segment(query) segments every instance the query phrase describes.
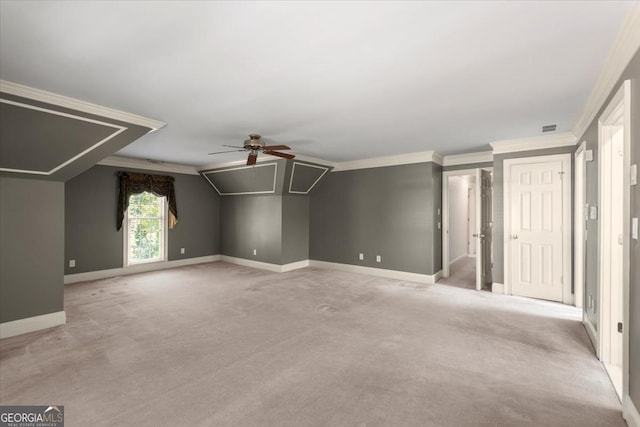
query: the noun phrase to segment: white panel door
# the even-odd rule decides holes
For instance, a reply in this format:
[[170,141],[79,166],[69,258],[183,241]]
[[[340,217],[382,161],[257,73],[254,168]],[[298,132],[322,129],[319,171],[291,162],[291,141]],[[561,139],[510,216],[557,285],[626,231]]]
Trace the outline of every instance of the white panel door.
[[511,294],[563,302],[563,179],[564,173],[562,160],[552,160],[554,161],[516,164],[510,165],[510,201],[511,205],[510,222],[510,235],[506,236],[510,241],[510,274]]

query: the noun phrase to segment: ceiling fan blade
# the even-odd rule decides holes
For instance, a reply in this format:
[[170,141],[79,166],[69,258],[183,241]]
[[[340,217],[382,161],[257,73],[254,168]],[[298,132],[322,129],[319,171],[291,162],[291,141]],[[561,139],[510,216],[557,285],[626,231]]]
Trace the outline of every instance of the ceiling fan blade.
[[263,153],[284,158],[287,159],[291,159],[295,158],[295,155],[286,153],[276,152],[278,151],[263,150]]
[[286,145],[274,145],[270,146],[265,146],[264,145],[263,150],[288,150],[292,149],[288,146]]
[[257,154],[253,153],[250,153],[247,160],[247,164],[248,166],[255,165],[256,163],[257,158]]
[[238,146],[223,144],[223,146],[228,147],[241,149],[245,149],[244,148],[243,146]]
[[245,151],[244,149],[242,150],[231,150],[215,152],[208,153],[208,155],[220,154],[224,153],[237,152]]

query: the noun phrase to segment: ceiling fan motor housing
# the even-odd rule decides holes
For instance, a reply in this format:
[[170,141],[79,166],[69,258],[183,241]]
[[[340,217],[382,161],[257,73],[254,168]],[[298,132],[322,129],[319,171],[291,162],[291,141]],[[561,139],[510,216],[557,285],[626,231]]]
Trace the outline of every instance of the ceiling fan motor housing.
[[257,134],[251,134],[249,135],[250,139],[244,141],[244,147],[245,149],[256,150],[261,148],[265,145],[263,141],[261,140],[261,136]]

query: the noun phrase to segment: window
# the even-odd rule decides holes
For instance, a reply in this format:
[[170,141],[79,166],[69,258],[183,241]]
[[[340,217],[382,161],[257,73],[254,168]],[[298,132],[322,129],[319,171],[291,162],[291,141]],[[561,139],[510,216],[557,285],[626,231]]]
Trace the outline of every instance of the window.
[[157,196],[149,192],[138,193],[129,197],[129,205],[125,216],[126,224],[125,231],[125,255],[124,266],[137,264],[162,261],[166,260],[167,233],[166,218],[166,198]]

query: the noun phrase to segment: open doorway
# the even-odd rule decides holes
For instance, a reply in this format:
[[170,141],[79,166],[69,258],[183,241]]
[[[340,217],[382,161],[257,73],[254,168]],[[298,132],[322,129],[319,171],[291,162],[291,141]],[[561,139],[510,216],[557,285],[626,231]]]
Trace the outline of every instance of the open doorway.
[[630,134],[630,81],[625,81],[598,120],[599,194],[600,217],[599,240],[600,286],[599,356],[607,371],[621,402],[627,393],[627,384],[628,332],[625,330],[628,326],[629,259],[630,185],[629,178]]
[[479,289],[491,290],[491,203],[491,171],[476,169],[455,171],[447,171],[443,173],[443,277],[438,283],[451,285],[471,289]]

